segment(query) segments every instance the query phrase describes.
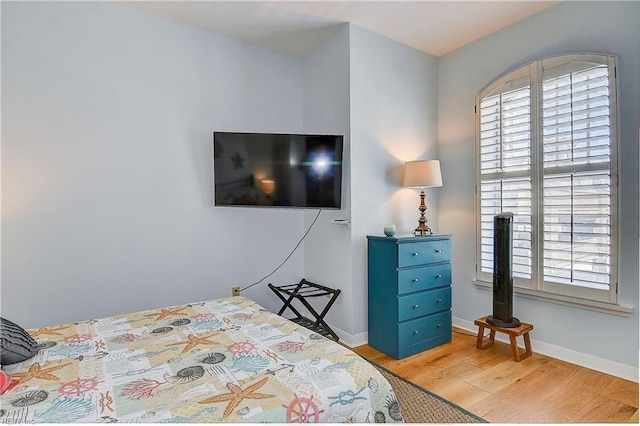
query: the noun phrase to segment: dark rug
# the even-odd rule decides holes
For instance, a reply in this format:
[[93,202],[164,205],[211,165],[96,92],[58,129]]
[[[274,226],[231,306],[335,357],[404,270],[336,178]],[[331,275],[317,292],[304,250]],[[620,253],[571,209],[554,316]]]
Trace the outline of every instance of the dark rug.
[[487,421],[477,416],[449,401],[399,376],[387,369],[375,363],[368,361],[375,366],[391,385],[399,402],[405,423],[487,423]]

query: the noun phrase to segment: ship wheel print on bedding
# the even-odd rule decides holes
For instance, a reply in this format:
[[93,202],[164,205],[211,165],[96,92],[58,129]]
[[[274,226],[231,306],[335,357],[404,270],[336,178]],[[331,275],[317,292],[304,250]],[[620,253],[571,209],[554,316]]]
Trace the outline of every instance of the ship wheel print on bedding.
[[64,338],[64,342],[71,345],[76,344],[81,344],[85,342],[90,341],[93,339],[93,335],[89,334],[76,334],[71,336]]
[[227,347],[227,351],[235,356],[244,355],[249,355],[257,348],[255,344],[249,341],[243,341],[241,342],[236,342],[232,344]]
[[230,382],[226,384],[226,387],[229,391],[229,393],[217,395],[207,399],[197,402],[200,404],[205,404],[223,402],[229,402],[223,414],[223,418],[228,416],[246,399],[267,399],[276,397],[274,395],[255,392],[264,385],[270,378],[266,377],[258,381],[243,388],[235,384]]
[[314,396],[311,394],[311,398],[299,397],[294,392],[294,399],[288,406],[284,406],[287,411],[287,423],[318,423],[320,415],[324,410],[318,408],[318,406],[313,401]]
[[91,391],[96,390],[98,385],[98,381],[96,377],[92,378],[84,379],[79,378],[73,381],[61,385],[58,391],[61,395],[70,396],[80,396],[87,392]]

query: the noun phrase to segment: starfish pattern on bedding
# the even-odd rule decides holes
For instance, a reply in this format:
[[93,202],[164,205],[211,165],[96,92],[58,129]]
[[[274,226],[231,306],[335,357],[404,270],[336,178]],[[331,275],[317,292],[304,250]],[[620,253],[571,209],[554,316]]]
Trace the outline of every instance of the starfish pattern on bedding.
[[32,364],[26,372],[18,373],[11,374],[11,377],[19,380],[19,383],[23,383],[33,378],[55,381],[53,380],[61,380],[56,376],[50,373],[71,364],[72,363],[68,363],[47,368],[43,369],[39,362]]
[[156,321],[159,321],[171,315],[184,315],[183,310],[187,308],[188,307],[182,307],[175,309],[171,310],[173,309],[164,308],[160,309],[160,312],[155,312],[150,314],[146,314],[145,317],[157,316]]
[[181,354],[188,352],[199,344],[208,345],[218,345],[221,343],[208,340],[211,337],[217,333],[213,333],[208,335],[200,337],[196,335],[190,334],[187,337],[187,341],[184,341],[168,344],[165,346],[171,346],[186,345],[182,351]]
[[223,402],[230,401],[223,414],[223,418],[228,416],[236,408],[241,404],[244,399],[263,399],[274,398],[276,395],[264,394],[255,392],[267,382],[270,378],[266,377],[255,383],[250,385],[249,385],[244,389],[239,386],[229,382],[225,385],[230,392],[212,397],[198,402],[200,404]]
[[29,331],[29,336],[34,337],[42,335],[63,335],[57,331],[63,330],[70,327],[68,326],[70,325],[61,325],[63,326],[49,327],[43,327],[39,328],[36,330]]

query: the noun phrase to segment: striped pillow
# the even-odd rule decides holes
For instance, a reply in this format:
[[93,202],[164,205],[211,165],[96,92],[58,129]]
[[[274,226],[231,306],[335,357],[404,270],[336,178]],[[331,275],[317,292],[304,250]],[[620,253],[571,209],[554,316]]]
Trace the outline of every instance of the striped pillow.
[[0,365],[7,365],[21,362],[34,356],[38,351],[38,344],[23,328],[8,320],[0,317]]

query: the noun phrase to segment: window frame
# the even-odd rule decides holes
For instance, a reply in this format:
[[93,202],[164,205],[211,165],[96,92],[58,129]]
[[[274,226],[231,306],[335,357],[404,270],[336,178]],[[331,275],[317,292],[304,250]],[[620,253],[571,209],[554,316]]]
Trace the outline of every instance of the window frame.
[[[475,101],[475,157],[476,179],[475,185],[476,211],[476,283],[483,287],[492,282],[493,274],[482,271],[481,182],[492,177],[481,173],[481,102],[488,97],[513,90],[519,87],[530,86],[530,168],[525,174],[531,178],[531,279],[514,277],[514,292],[528,297],[556,300],[561,303],[573,305],[618,305],[618,275],[619,263],[618,248],[619,176],[618,172],[619,128],[618,112],[619,106],[617,93],[618,89],[617,77],[618,59],[615,55],[591,53],[571,53],[544,57],[508,71],[480,90]],[[543,265],[543,236],[542,217],[543,199],[542,195],[544,167],[542,155],[542,86],[543,66],[549,67],[584,61],[606,65],[609,71],[609,103],[610,155],[609,165],[610,179],[610,274],[608,290],[600,290],[569,284],[556,283],[544,280]],[[492,176],[508,177],[510,172],[500,172]],[[576,173],[576,167],[568,167],[567,172]],[[513,176],[522,175],[518,172],[511,172]]]

